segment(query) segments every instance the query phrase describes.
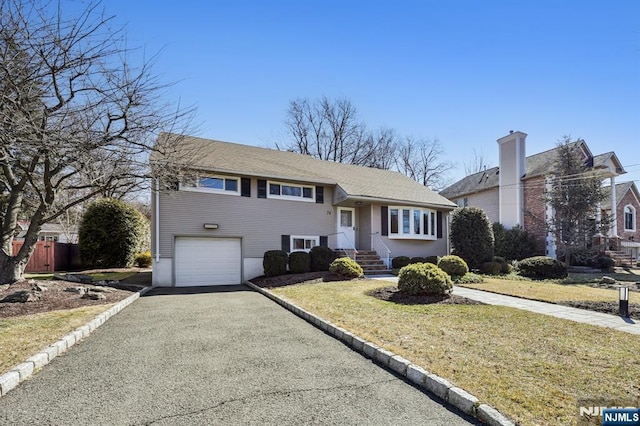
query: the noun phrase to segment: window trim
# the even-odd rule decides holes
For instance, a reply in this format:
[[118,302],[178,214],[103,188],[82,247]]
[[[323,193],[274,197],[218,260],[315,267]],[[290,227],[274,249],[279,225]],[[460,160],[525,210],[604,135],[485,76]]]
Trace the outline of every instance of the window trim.
[[[179,189],[184,191],[211,193],[241,196],[241,178],[237,176],[233,176],[212,174],[199,174],[195,176],[196,186],[187,185],[181,180],[179,184]],[[223,179],[223,188],[212,188],[200,186],[200,181],[207,178],[216,179]],[[225,189],[227,180],[236,180],[236,190],[234,191]]]
[[[635,232],[636,230],[637,212],[636,208],[632,205],[631,204],[627,204],[623,209],[623,227],[624,231],[631,232]],[[630,211],[632,228],[627,228],[627,209],[631,210]]]
[[[267,183],[267,190],[266,192],[267,198],[274,199],[308,202],[315,203],[316,189],[315,185],[309,185],[289,182],[268,180]],[[300,196],[294,195],[282,195],[282,186],[295,187],[300,188]],[[279,189],[280,194],[276,195],[271,193],[271,185],[277,185],[281,188]],[[305,189],[310,189],[311,193],[311,197],[304,197]]]
[[[412,206],[388,206],[388,239],[407,239],[432,241],[437,239],[437,234],[436,230],[437,226],[436,211],[431,209]],[[419,221],[420,233],[415,234],[415,220],[417,212],[419,215]],[[408,232],[405,232],[404,219],[408,210],[409,225]],[[392,220],[395,216],[397,222],[394,226]],[[428,218],[426,225],[424,219],[426,215]],[[397,232],[393,232],[394,228]]]
[[[298,235],[290,235],[290,252],[299,252],[303,251],[308,253],[314,247],[320,245],[320,236]],[[307,246],[306,245],[306,240],[312,241],[316,243],[309,248],[299,249],[295,249],[294,240],[296,239],[300,239],[304,240],[303,245]]]

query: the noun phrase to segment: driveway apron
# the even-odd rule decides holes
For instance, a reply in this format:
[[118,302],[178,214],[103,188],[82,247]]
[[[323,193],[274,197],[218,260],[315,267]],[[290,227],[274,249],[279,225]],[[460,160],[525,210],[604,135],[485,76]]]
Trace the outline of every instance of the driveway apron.
[[24,425],[45,424],[174,425],[212,424],[342,424],[445,425],[472,424],[474,420],[463,416],[360,355],[263,296],[243,286],[178,289],[155,289],[121,312],[65,354],[57,358],[40,372],[0,399],[0,424]]

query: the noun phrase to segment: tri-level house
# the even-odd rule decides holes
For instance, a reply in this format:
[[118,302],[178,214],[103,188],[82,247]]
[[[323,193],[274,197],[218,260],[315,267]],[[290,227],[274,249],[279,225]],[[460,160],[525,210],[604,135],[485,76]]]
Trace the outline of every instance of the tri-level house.
[[[440,194],[453,201],[460,207],[473,206],[484,209],[492,223],[497,221],[509,229],[517,225],[537,237],[540,245],[540,254],[557,257],[559,245],[550,229],[550,223],[555,214],[550,205],[545,201],[544,192],[551,187],[549,181],[555,174],[554,167],[558,152],[558,147],[526,157],[526,132],[512,132],[497,140],[499,148],[499,166],[488,169],[468,176],[446,188]],[[610,223],[607,235],[594,235],[596,242],[602,242],[607,248],[634,256],[636,261],[640,244],[640,233],[637,214],[640,210],[640,201],[637,188],[633,182],[616,183],[617,178],[626,173],[614,151],[594,156],[585,141],[574,142],[585,163],[599,174],[607,188],[609,196],[600,206],[594,206],[595,215],[608,218]]]
[[[189,153],[188,172],[170,182],[157,182],[152,197],[152,223],[153,285],[158,286],[188,286],[236,284],[263,274],[263,255],[267,250],[281,249],[287,252],[308,251],[315,246],[324,245],[359,259],[365,254],[383,264],[377,268],[388,268],[392,257],[443,255],[449,252],[447,231],[449,213],[457,206],[444,197],[397,172],[319,160],[303,154],[192,137],[178,137],[174,148],[179,157],[181,152]],[[156,154],[152,159],[152,164],[161,164],[164,158]],[[162,134],[160,140],[176,135]]]

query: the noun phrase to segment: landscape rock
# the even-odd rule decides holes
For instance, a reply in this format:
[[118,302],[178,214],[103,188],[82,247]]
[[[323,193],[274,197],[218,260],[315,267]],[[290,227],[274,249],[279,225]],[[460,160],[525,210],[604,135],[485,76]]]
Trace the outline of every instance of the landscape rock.
[[80,287],[69,287],[64,290],[64,291],[69,292],[77,293],[81,295],[83,295],[87,294],[88,290],[86,287],[78,286]]
[[113,293],[114,291],[114,289],[106,287],[95,287],[90,290],[90,291],[94,292],[105,293]]
[[605,284],[616,284],[616,280],[614,278],[606,276],[603,276],[600,281],[600,283]]
[[82,281],[77,276],[68,274],[60,274],[54,273],[54,279],[66,281],[71,282],[79,283]]
[[32,287],[33,291],[42,292],[49,290],[48,289],[48,287],[44,285],[40,284],[34,282],[33,284],[32,282]]
[[21,290],[13,293],[0,300],[0,303],[22,303],[33,302],[41,300],[43,296],[41,292],[37,292],[25,290]]
[[98,300],[102,300],[106,299],[106,297],[103,293],[90,291],[82,295],[83,300],[84,299]]
[[91,276],[82,274],[74,274],[76,275],[72,275],[81,281],[80,282],[84,284],[88,284],[93,283],[93,279]]

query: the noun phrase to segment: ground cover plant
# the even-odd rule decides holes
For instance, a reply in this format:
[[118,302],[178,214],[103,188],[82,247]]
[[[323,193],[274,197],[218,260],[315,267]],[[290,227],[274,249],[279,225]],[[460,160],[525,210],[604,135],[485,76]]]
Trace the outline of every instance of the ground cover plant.
[[372,342],[403,356],[465,389],[522,424],[554,425],[575,423],[576,395],[608,395],[624,397],[635,396],[640,392],[640,360],[637,356],[640,350],[640,338],[614,330],[582,324],[505,307],[485,305],[435,304],[407,304],[381,300],[368,294],[390,284],[372,280],[294,285],[273,289],[274,293]]

